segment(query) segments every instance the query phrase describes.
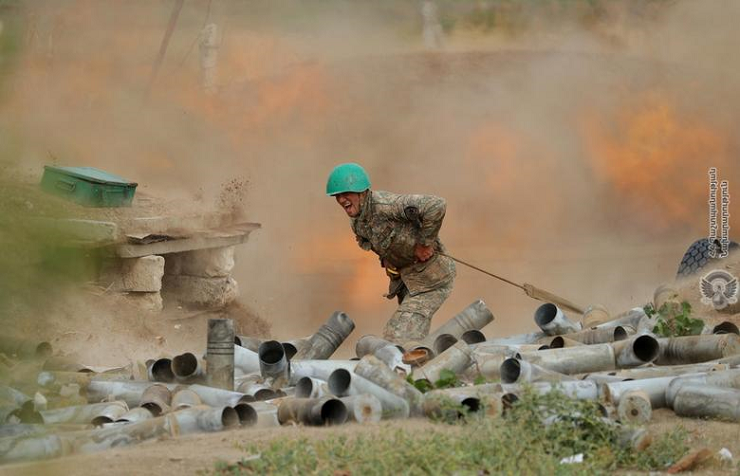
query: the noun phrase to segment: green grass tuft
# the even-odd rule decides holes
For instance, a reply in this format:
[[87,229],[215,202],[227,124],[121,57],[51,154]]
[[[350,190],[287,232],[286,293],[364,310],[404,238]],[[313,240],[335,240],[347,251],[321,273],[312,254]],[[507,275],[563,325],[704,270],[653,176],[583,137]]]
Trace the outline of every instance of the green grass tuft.
[[[213,474],[224,475],[257,474],[405,474],[409,475],[434,474],[605,474],[616,469],[660,470],[686,454],[685,432],[679,429],[657,438],[648,449],[638,452],[620,443],[620,433],[623,429],[604,419],[594,402],[572,400],[556,391],[546,395],[527,393],[501,418],[467,418],[454,425],[440,425],[433,430],[420,433],[402,429],[353,437],[333,436],[318,440],[314,439],[277,440],[245,446],[244,450],[248,456],[237,464],[218,463]],[[560,464],[561,459],[580,453],[584,455],[584,463]]]

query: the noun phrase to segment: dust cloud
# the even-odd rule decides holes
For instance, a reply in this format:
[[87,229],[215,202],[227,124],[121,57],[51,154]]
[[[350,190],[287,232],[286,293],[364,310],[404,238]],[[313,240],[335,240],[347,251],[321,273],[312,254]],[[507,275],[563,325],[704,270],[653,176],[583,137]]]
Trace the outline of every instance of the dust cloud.
[[[22,19],[23,28],[11,71],[5,74],[0,112],[4,156],[16,159],[15,170],[35,181],[44,163],[100,167],[141,183],[141,192],[216,205],[223,185],[234,179],[249,181],[242,216],[263,225],[239,251],[236,275],[244,303],[272,324],[274,336],[289,338],[311,333],[335,309],[345,310],[358,324],[353,338],[380,331],[396,304],[383,298],[387,283],[376,257],[357,248],[342,209],[323,193],[327,174],[336,163],[355,160],[366,167],[376,189],[446,197],[449,207],[441,235],[451,254],[519,282],[530,282],[584,305],[602,303],[615,313],[646,302],[659,283],[672,279],[685,247],[707,233],[707,168],[718,167],[721,178],[736,182],[740,144],[734,131],[739,119],[737,2],[596,2],[598,9],[587,2],[549,2],[517,15],[516,2],[479,2],[475,8],[499,8],[502,27],[489,31],[460,19],[454,2],[439,3],[448,33],[442,51],[424,50],[417,2],[185,2],[157,80],[149,87],[153,64],[173,2],[68,0],[24,2],[4,13]],[[477,298],[484,299],[497,317],[486,334],[500,335],[533,329],[532,314],[538,305],[520,291],[459,266],[455,290],[433,321],[436,326]],[[205,23],[219,25],[218,94],[206,95],[200,84],[198,37]],[[350,354],[354,339],[342,351]]]

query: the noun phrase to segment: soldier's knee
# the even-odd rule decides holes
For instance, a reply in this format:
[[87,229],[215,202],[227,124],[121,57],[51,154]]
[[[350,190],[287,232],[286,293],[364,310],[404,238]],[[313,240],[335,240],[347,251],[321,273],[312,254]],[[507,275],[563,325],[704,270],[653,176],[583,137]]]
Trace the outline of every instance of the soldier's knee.
[[387,323],[385,327],[384,334],[385,338],[397,342],[403,342],[411,340],[421,340],[428,334],[431,321],[431,317],[418,312],[401,311],[403,312],[396,312],[393,316]]

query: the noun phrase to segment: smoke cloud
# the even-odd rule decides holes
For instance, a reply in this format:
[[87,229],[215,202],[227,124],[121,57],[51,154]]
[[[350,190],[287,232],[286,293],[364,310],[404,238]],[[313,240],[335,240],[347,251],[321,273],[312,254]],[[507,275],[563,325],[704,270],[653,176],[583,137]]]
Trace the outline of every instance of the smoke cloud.
[[[34,181],[52,154],[60,164],[100,167],[139,182],[143,193],[192,201],[195,207],[215,205],[222,185],[235,178],[248,180],[243,216],[264,225],[239,252],[236,274],[244,302],[272,325],[275,336],[289,338],[310,333],[335,310],[345,310],[357,323],[355,338],[380,331],[396,305],[382,297],[388,283],[376,257],[357,248],[344,212],[323,193],[326,176],[335,164],[351,160],[365,165],[376,189],[445,196],[449,207],[441,235],[451,254],[516,281],[533,283],[583,305],[602,303],[615,313],[646,302],[660,283],[671,280],[686,246],[707,233],[708,167],[715,166],[732,187],[739,173],[737,127],[739,116],[737,2],[604,2],[602,7],[549,5],[499,17],[510,21],[488,31],[460,19],[452,1],[439,3],[448,34],[442,51],[424,51],[416,2],[331,3],[307,6],[304,2],[186,2],[156,81],[148,92],[151,69],[171,10],[170,2],[106,2],[102,1],[27,2],[12,12],[24,18],[23,46],[6,80],[0,119],[5,136],[14,138],[17,169]],[[432,322],[436,326],[477,298],[484,299],[497,317],[486,334],[501,335],[533,329],[532,315],[538,304],[515,289],[460,266],[454,292]],[[218,94],[206,95],[200,84],[198,37],[205,22],[219,25]]]

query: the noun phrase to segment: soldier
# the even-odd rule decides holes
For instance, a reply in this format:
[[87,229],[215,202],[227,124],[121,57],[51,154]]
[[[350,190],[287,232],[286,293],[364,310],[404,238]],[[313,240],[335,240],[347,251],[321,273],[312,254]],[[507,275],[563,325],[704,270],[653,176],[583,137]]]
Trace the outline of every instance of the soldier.
[[375,252],[390,279],[388,299],[397,298],[399,306],[385,326],[383,338],[401,344],[413,340],[421,340],[428,334],[432,317],[450,294],[456,273],[454,261],[443,255],[445,249],[437,236],[447,209],[445,199],[428,195],[401,195],[383,191],[370,190],[370,180],[364,169],[359,164],[347,163],[335,167],[329,176],[326,189],[327,195],[333,196],[351,219],[351,226],[360,247],[365,250]]

